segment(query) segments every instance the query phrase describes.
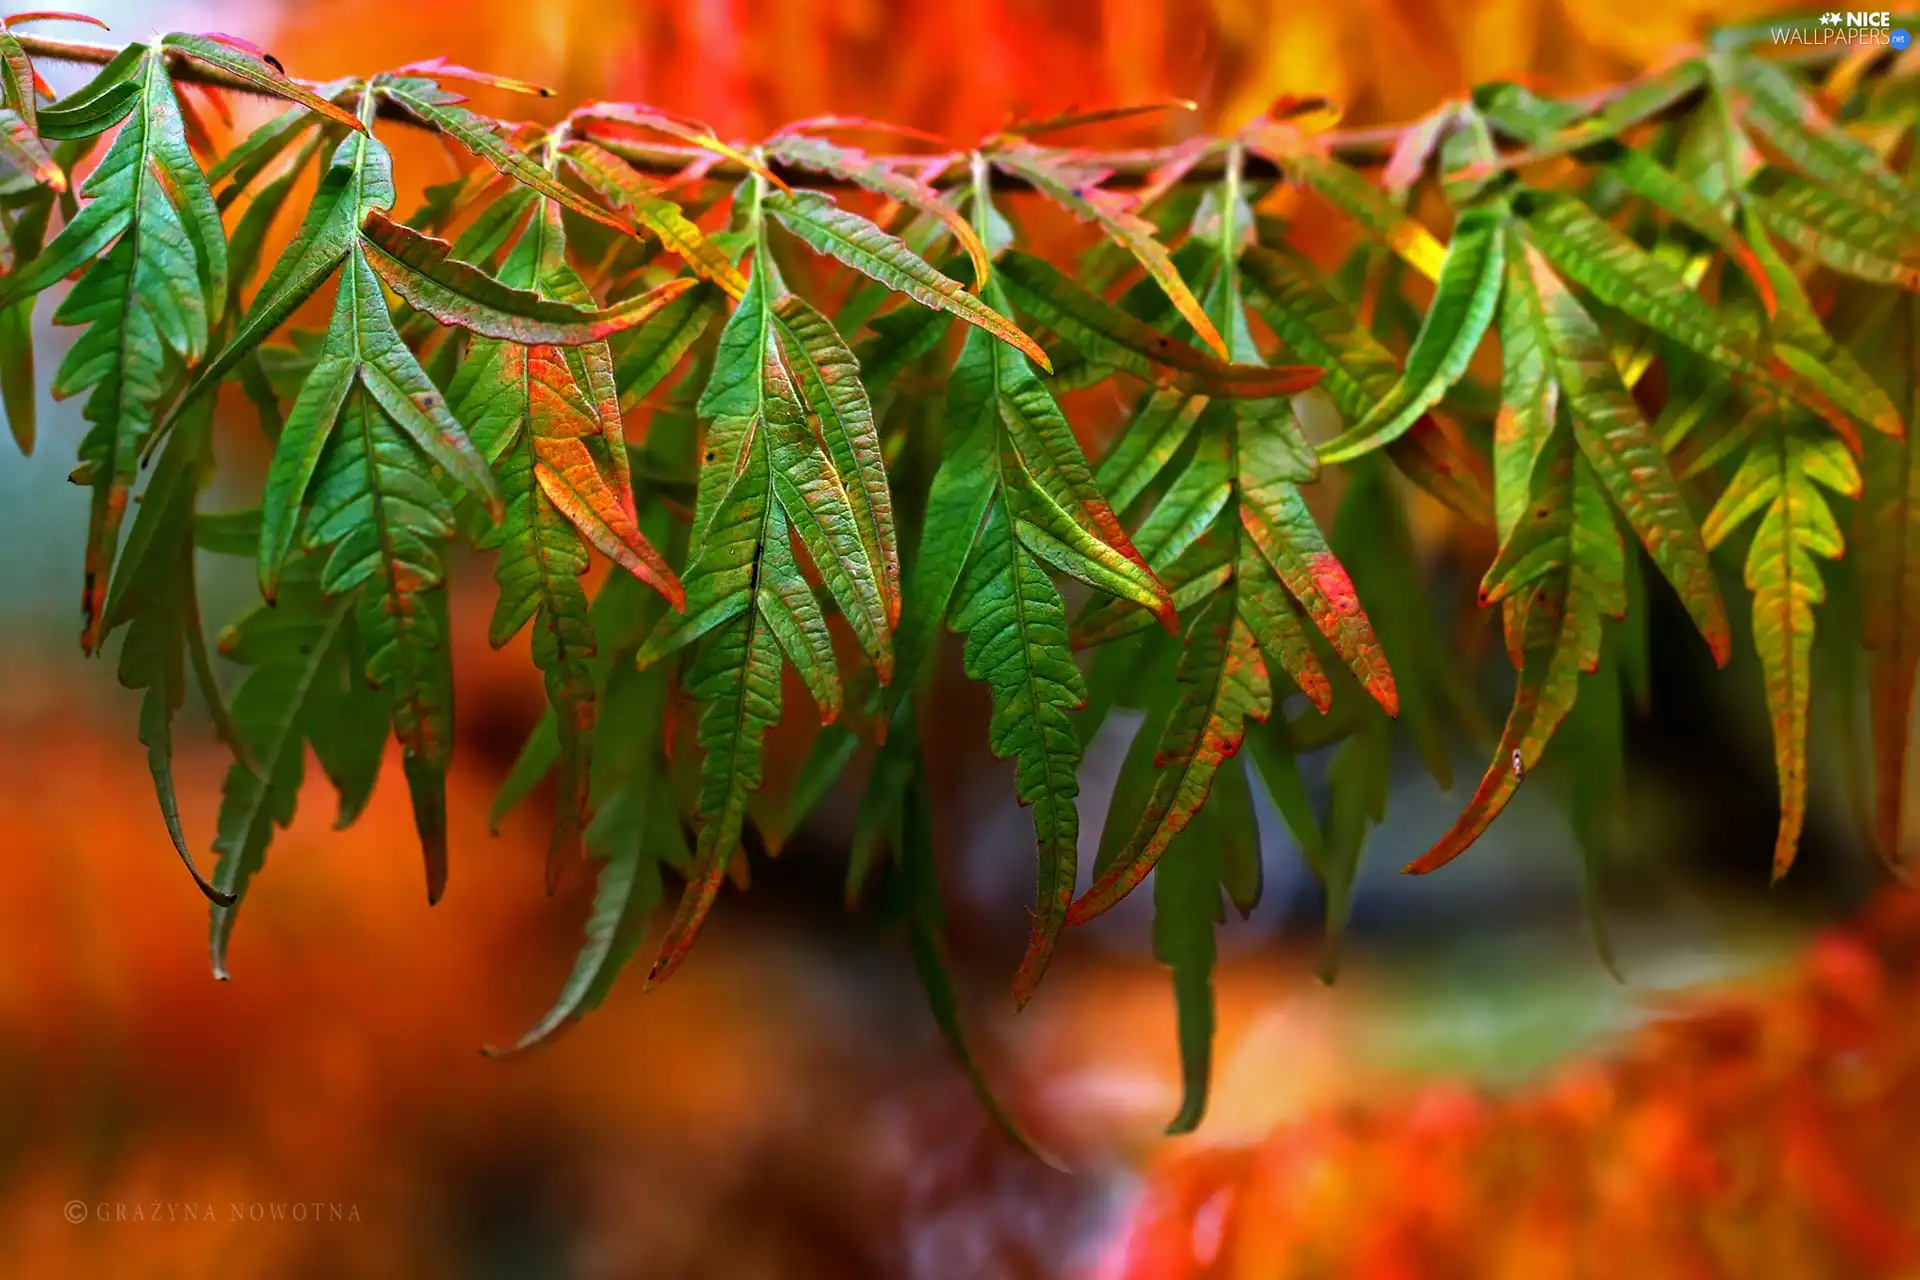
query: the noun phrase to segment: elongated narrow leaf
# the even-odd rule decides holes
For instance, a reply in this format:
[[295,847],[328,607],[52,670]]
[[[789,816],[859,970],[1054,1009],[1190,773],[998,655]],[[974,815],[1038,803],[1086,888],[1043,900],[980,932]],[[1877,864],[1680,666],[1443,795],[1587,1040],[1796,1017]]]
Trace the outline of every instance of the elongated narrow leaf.
[[1563,193],[1526,192],[1515,198],[1514,206],[1525,222],[1527,238],[1565,276],[1636,321],[1733,370],[1753,370],[1751,329],[1704,303],[1677,272],[1642,249],[1576,199]]
[[425,461],[437,464],[488,505],[497,524],[503,508],[499,484],[438,391],[396,332],[377,278],[362,248],[354,247],[340,276],[333,315],[316,367],[302,387],[275,448],[266,483],[258,568],[263,595],[273,600],[280,566],[293,542],[302,505],[344,406],[363,388],[377,406],[359,412],[405,434]]
[[1904,227],[1909,243],[1920,234],[1920,215],[1915,212],[1911,193],[1870,146],[1847,133],[1829,119],[1813,95],[1805,91],[1786,70],[1758,57],[1736,55],[1721,72],[1738,91],[1742,120],[1839,203],[1862,206]]
[[1307,186],[1355,221],[1428,279],[1438,281],[1449,249],[1418,222],[1388,200],[1384,192],[1354,170],[1317,152],[1311,145],[1293,145],[1286,134],[1267,136],[1257,133],[1252,136],[1252,146],[1279,164],[1291,180]]
[[1882,354],[1885,382],[1910,415],[1903,440],[1868,440],[1863,460],[1863,489],[1855,523],[1856,555],[1862,602],[1861,641],[1873,656],[1869,674],[1875,759],[1875,840],[1886,863],[1904,870],[1913,859],[1902,843],[1907,800],[1906,778],[1910,716],[1920,658],[1920,434],[1912,426],[1920,416],[1920,300],[1908,294],[1896,310]]
[[1504,213],[1496,208],[1474,208],[1461,213],[1437,284],[1434,299],[1416,337],[1399,382],[1364,418],[1318,450],[1323,462],[1344,462],[1398,439],[1462,377],[1497,308],[1505,256]]
[[988,744],[996,758],[1015,760],[1015,798],[1032,809],[1039,859],[1034,925],[1014,983],[1014,1002],[1023,1006],[1034,992],[1047,967],[1073,895],[1079,825],[1076,801],[1081,747],[1069,717],[1086,702],[1085,682],[1070,656],[1064,603],[1038,562],[1014,536],[1004,502],[991,508],[954,597],[952,627],[967,636],[963,663],[968,677],[987,682],[994,697]]
[[[429,471],[429,457],[368,386],[349,386],[338,411],[339,430],[329,432],[315,479],[306,532],[307,546],[328,551],[319,587],[330,598],[354,593],[356,625],[365,649],[365,679],[388,692],[424,859],[429,903],[437,901],[446,887],[447,867],[445,779],[453,738],[452,676],[446,617],[442,544],[453,532],[452,509]],[[295,436],[291,418],[282,445]]]
[[1034,146],[1022,144],[995,150],[992,163],[1022,178],[1077,217],[1097,224],[1115,241],[1135,256],[1206,345],[1225,359],[1228,352],[1223,338],[1178,270],[1165,246],[1157,239],[1153,225],[1132,211],[1129,198],[1100,188],[1098,184],[1107,176],[1104,172],[1073,168],[1056,156]]
[[687,856],[665,760],[660,757],[662,719],[666,703],[666,672],[637,672],[628,661],[612,667],[604,694],[604,715],[595,734],[592,799],[595,816],[584,837],[590,854],[601,862],[584,943],[554,1005],[540,1021],[506,1050],[489,1049],[489,1056],[507,1056],[549,1040],[605,999],[622,968],[638,949],[651,911],[662,899],[661,863],[682,864]]
[[1874,283],[1888,284],[1911,290],[1920,289],[1920,234],[1901,226],[1877,209],[1848,203],[1823,184],[1776,172],[1764,173],[1755,183],[1756,209],[1768,228],[1833,270]]
[[1153,384],[1205,395],[1256,399],[1292,396],[1317,383],[1321,372],[1311,366],[1236,365],[1178,343],[1091,293],[1041,259],[1009,249],[1001,258],[1001,282],[1016,305],[1073,343],[1088,358],[1124,370]]
[[569,304],[531,290],[513,288],[476,266],[453,257],[449,243],[422,235],[374,210],[368,216],[361,230],[372,251],[367,259],[381,279],[409,304],[431,315],[443,325],[455,325],[480,335],[525,345],[584,346],[641,324],[696,282],[679,278],[605,309]]
[[120,656],[118,674],[123,685],[143,691],[139,727],[162,816],[176,852],[201,892],[216,905],[231,906],[233,897],[214,889],[199,872],[182,826],[173,777],[173,720],[185,700],[188,648],[202,643],[194,580],[192,518],[207,439],[204,421],[197,430],[182,432],[160,457],[129,538],[126,567],[107,603],[105,625],[109,631],[122,622],[131,622]]
[[686,217],[679,205],[651,190],[645,181],[619,158],[588,141],[575,138],[564,143],[560,153],[574,171],[594,190],[631,214],[696,273],[720,286],[731,297],[737,299],[745,293],[746,283],[729,256]]
[[1807,778],[1807,742],[1815,607],[1826,598],[1817,560],[1839,558],[1846,544],[1822,488],[1848,496],[1859,494],[1862,478],[1852,455],[1840,439],[1814,433],[1792,419],[1772,422],[1753,446],[1703,526],[1709,545],[1716,545],[1755,513],[1761,516],[1747,554],[1745,583],[1753,595],[1753,636],[1764,676],[1767,706],[1771,718],[1780,796],[1780,819],[1773,860],[1776,881],[1792,867],[1805,817]]
[[1682,601],[1712,651],[1716,664],[1725,666],[1732,645],[1725,610],[1703,540],[1655,437],[1615,370],[1600,331],[1540,254],[1525,246],[1525,271],[1513,273],[1514,288],[1531,288],[1554,373],[1565,396],[1581,453]]
[[[1248,301],[1294,354],[1322,368],[1321,386],[1349,421],[1363,420],[1397,383],[1399,363],[1317,279],[1311,265],[1288,251],[1255,245],[1242,252],[1239,263]],[[1457,432],[1446,432],[1430,415],[1415,420],[1406,433],[1385,446],[1389,459],[1416,483],[1475,523],[1491,524],[1491,500],[1483,464]]]
[[[764,252],[756,254],[747,290],[726,327],[699,410],[708,420],[683,614],[669,615],[649,634],[636,659],[644,668],[694,640],[701,640],[685,684],[701,704],[700,837],[689,882],[649,982],[665,981],[684,959],[711,907],[740,839],[750,794],[761,786],[764,732],[779,718],[782,653],[802,671],[829,717],[841,697],[814,598],[786,544],[791,526],[884,682],[892,673],[891,616],[879,589],[881,569],[870,560],[852,500],[827,448],[808,420],[808,404],[783,348],[782,325],[802,313],[774,290],[778,281]],[[828,382],[818,363],[813,376]]]
[[231,901],[211,907],[210,956],[215,978],[228,978],[228,953],[237,913],[251,880],[263,868],[274,828],[291,824],[304,775],[305,744],[319,716],[338,709],[326,696],[350,678],[342,661],[341,636],[353,610],[350,598],[324,604],[317,589],[316,566],[304,560],[288,574],[280,604],[254,608],[221,638],[221,651],[248,669],[233,698],[233,714],[251,757],[251,766],[237,761],[228,769],[217,824],[213,889]]
[[1066,921],[1076,925],[1101,914],[1142,882],[1206,800],[1215,772],[1238,753],[1248,718],[1264,722],[1272,708],[1266,665],[1253,635],[1228,598],[1219,597],[1191,622],[1175,678],[1182,684],[1182,693],[1154,756],[1159,769],[1154,778],[1152,794],[1122,852],[1087,893],[1074,902]]
[[374,87],[389,100],[501,172],[580,215],[627,234],[636,234],[630,222],[611,214],[555,178],[542,165],[501,136],[493,122],[461,105],[462,96],[440,88],[434,81],[417,76],[385,75],[375,78]]
[[394,199],[391,159],[384,145],[364,134],[354,134],[341,141],[323,171],[305,217],[225,344],[199,369],[170,412],[176,416],[217,385],[322,286],[359,243],[359,226],[372,211],[390,209]]
[[802,190],[791,193],[771,192],[764,197],[765,206],[789,230],[811,246],[928,308],[945,311],[1008,342],[1051,372],[1047,354],[1011,320],[919,257],[904,243],[859,214],[843,209],[822,193]]
[[36,119],[37,129],[41,138],[58,140],[88,138],[103,132],[127,116],[143,96],[143,79],[149,48],[143,44],[131,43],[124,47],[84,86],[56,102],[39,108]]
[[916,178],[877,161],[857,149],[790,132],[779,135],[769,143],[765,151],[772,158],[783,163],[830,174],[863,187],[938,219],[966,253],[973,267],[975,286],[982,284],[992,275],[988,252],[964,216],[936,190]]
[[194,60],[214,67],[245,82],[260,93],[294,102],[312,112],[346,128],[366,132],[366,127],[356,116],[315,93],[304,85],[288,77],[282,69],[233,45],[201,35],[175,32],[162,40],[163,48],[181,53]]
[[56,398],[89,391],[84,410],[91,426],[80,447],[83,466],[90,472],[93,497],[85,565],[83,646],[90,651],[100,642],[101,614],[128,494],[160,410],[171,391],[178,361],[199,359],[220,319],[227,295],[225,236],[205,178],[190,152],[164,58],[144,49],[122,69],[137,100],[111,147],[80,189],[87,202],[33,264],[0,280],[0,310],[9,307],[101,253],[55,312],[55,323],[88,326],[65,356],[52,384]]

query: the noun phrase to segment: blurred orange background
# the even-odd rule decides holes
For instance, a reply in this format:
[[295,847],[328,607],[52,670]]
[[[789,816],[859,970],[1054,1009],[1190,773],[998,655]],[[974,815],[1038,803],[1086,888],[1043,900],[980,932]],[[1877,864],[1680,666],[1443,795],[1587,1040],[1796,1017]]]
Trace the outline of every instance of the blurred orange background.
[[[1648,941],[1640,991],[1615,988],[1556,916],[1496,965],[1458,969],[1449,983],[1361,954],[1336,990],[1320,989],[1297,945],[1272,927],[1223,959],[1214,1109],[1198,1137],[1169,1145],[1156,1137],[1178,1094],[1170,999],[1140,918],[1065,950],[1041,1000],[1017,1019],[1005,1012],[1006,936],[957,908],[964,992],[990,1074],[1076,1176],[1034,1166],[989,1128],[931,1028],[902,946],[837,912],[832,870],[772,867],[750,896],[729,895],[688,971],[653,996],[628,979],[585,1023],[524,1061],[486,1062],[477,1049],[513,1038],[542,1012],[569,967],[592,886],[581,871],[551,900],[539,893],[545,815],[527,809],[490,839],[484,809],[541,695],[522,653],[484,650],[491,588],[472,564],[455,582],[463,743],[453,787],[453,891],[429,912],[397,775],[351,833],[336,834],[315,794],[249,894],[228,985],[207,975],[204,905],[172,863],[133,731],[134,699],[71,652],[68,619],[84,497],[60,484],[74,430],[70,408],[46,413],[41,454],[0,464],[0,497],[19,498],[5,541],[25,549],[0,575],[11,608],[1,633],[0,765],[12,869],[0,883],[0,1054],[8,1099],[0,1139],[0,1273],[37,1277],[814,1277],[1183,1276],[1231,1255],[1244,1275],[1272,1275],[1314,1220],[1357,1241],[1376,1207],[1448,1192],[1420,1234],[1502,1231],[1516,1189],[1552,1181],[1630,1089],[1576,1062],[1552,1088],[1553,1140],[1486,1113],[1475,1083],[1532,1079],[1578,1051],[1607,1050],[1650,1011],[1646,990],[1788,961],[1802,929],[1789,904],[1712,917],[1691,939],[1709,961]],[[1492,76],[1574,93],[1663,60],[1705,29],[1771,6],[1697,0],[1280,3],[1276,0],[781,0],[168,3],[99,7],[119,38],[172,29],[224,29],[256,41],[305,78],[370,72],[433,56],[553,86],[553,105],[476,87],[474,106],[506,117],[551,115],[584,98],[634,98],[711,121],[723,136],[754,139],[790,118],[833,112],[876,116],[966,141],[1021,115],[1181,96],[1200,108],[1090,138],[1128,145],[1237,126],[1283,94],[1329,96],[1356,125],[1410,118]],[[1402,1246],[1328,1255],[1327,1275],[1566,1275],[1581,1205],[1541,1208],[1497,1269]],[[1869,1274],[1909,1243],[1871,1202],[1852,1219],[1862,1250],[1799,1248],[1795,1270],[1720,1271],[1670,1251],[1653,1274]],[[1640,1123],[1617,1178],[1680,1178],[1684,1100]],[[202,725],[190,725],[181,765],[183,811],[203,846],[216,808],[221,763]],[[1892,1036],[1915,996],[1906,962],[1874,988],[1873,1026]],[[399,150],[403,192],[445,179],[453,159],[410,137]],[[1849,1213],[1848,1164],[1888,1155],[1822,1155],[1835,1217],[1810,1218],[1815,1236]],[[1787,1053],[1739,1077],[1753,1108],[1807,1063]],[[1522,1163],[1504,1182],[1468,1154],[1505,1133]],[[1274,1150],[1318,1159],[1311,1189],[1273,1173]],[[1365,1102],[1383,1139],[1373,1146],[1330,1121]],[[1743,1166],[1755,1214],[1767,1204],[1764,1145]],[[1861,1088],[1894,1107],[1906,1076],[1886,1066]],[[1654,1210],[1622,1192],[1627,1217],[1594,1219],[1624,1230]],[[812,842],[832,854],[845,824],[828,815]],[[1150,1215],[1170,1203],[1176,1227],[1155,1235]],[[992,910],[1018,929],[1020,905],[1004,896]],[[1914,1203],[1911,1176],[1877,1193]],[[1158,1178],[1141,1210],[1139,1170]]]

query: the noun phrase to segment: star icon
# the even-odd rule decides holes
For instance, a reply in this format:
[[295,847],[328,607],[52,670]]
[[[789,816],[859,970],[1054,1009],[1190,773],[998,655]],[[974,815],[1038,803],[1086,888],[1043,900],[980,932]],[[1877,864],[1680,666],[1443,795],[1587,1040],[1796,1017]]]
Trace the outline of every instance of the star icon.
[[1822,25],[1837,25],[1840,21],[1840,14],[1837,12],[1828,12],[1822,15],[1821,19]]

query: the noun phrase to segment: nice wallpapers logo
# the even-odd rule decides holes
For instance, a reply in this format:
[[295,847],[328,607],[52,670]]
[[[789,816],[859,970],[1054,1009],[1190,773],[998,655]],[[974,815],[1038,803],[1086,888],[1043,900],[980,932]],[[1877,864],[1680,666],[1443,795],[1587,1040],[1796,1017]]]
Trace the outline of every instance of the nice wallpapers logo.
[[1863,12],[1828,11],[1822,14],[1817,23],[1808,22],[1772,28],[1772,37],[1776,44],[1816,46],[1843,44],[1887,46],[1897,51],[1908,49],[1911,38],[1908,29],[1893,26],[1891,11]]

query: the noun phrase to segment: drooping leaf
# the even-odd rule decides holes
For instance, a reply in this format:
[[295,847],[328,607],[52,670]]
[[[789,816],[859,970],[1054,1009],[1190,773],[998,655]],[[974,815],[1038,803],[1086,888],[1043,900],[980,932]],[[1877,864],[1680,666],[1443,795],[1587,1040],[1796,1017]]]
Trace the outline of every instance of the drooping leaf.
[[1101,299],[1043,260],[1011,249],[1001,256],[1001,279],[1013,303],[1073,343],[1088,358],[1124,370],[1158,387],[1172,387],[1195,394],[1256,399],[1292,396],[1317,383],[1320,371],[1310,366],[1235,365],[1177,342]]
[[779,134],[766,147],[767,154],[774,160],[838,177],[937,218],[960,245],[972,263],[975,284],[983,284],[992,274],[988,251],[965,218],[947,199],[923,181],[879,162],[859,150],[790,132]]
[[1045,352],[1007,317],[920,258],[905,243],[858,214],[841,207],[820,192],[801,190],[790,193],[772,192],[765,197],[765,207],[787,228],[807,244],[928,308],[945,311],[1013,345],[1050,372],[1051,366]]
[[1066,922],[1077,925],[1103,912],[1143,881],[1206,801],[1216,771],[1236,756],[1245,735],[1245,720],[1265,721],[1273,705],[1266,666],[1252,631],[1237,614],[1230,596],[1219,596],[1190,622],[1176,675],[1182,691],[1154,757],[1165,764],[1154,777],[1151,796],[1122,852],[1087,893],[1074,902]]
[[501,172],[579,215],[627,234],[635,234],[632,224],[610,213],[559,181],[533,158],[509,143],[494,122],[461,105],[464,99],[424,77],[395,74],[378,76],[371,84],[382,96]]
[[1703,540],[1655,437],[1618,375],[1597,326],[1530,244],[1516,247],[1523,266],[1511,274],[1511,289],[1528,291],[1521,309],[1546,353],[1556,382],[1566,401],[1581,454],[1675,590],[1711,649],[1717,666],[1726,664],[1731,644],[1724,607]]
[[1032,809],[1039,854],[1039,876],[1033,929],[1013,987],[1016,1005],[1025,1005],[1044,974],[1073,895],[1079,823],[1076,803],[1081,746],[1068,717],[1086,701],[1085,682],[1069,657],[1065,606],[1035,557],[1015,538],[1004,501],[996,501],[988,513],[952,602],[951,625],[967,637],[964,665],[968,677],[987,682],[993,691],[994,712],[988,742],[996,758],[1014,758],[1016,799]]
[[704,921],[739,842],[749,795],[761,785],[763,734],[779,717],[782,656],[812,674],[816,692],[830,687],[813,620],[788,612],[813,598],[785,542],[790,524],[883,680],[892,674],[891,618],[847,487],[819,434],[808,425],[808,405],[782,343],[782,317],[799,314],[775,293],[777,280],[763,250],[756,253],[747,291],[725,328],[699,411],[708,421],[683,614],[668,615],[642,645],[637,659],[643,667],[696,640],[702,641],[685,680],[689,693],[704,704],[698,734],[703,760],[698,808],[701,824],[691,879],[649,981],[662,982],[678,968]]
[[354,610],[351,598],[324,603],[318,589],[316,564],[304,557],[287,572],[278,604],[257,606],[221,637],[221,652],[248,669],[233,698],[232,712],[253,763],[236,762],[228,769],[217,825],[213,889],[232,900],[228,905],[213,904],[210,925],[210,957],[215,978],[228,978],[228,952],[237,912],[254,875],[263,868],[274,828],[290,825],[304,777],[305,744],[319,719],[339,709],[327,697],[359,674],[346,672],[340,637]]
[[594,190],[628,211],[702,278],[712,281],[737,301],[745,292],[746,283],[729,256],[701,232],[674,202],[654,192],[622,161],[589,141],[577,138],[566,141],[559,150],[572,169]]
[[82,464],[90,471],[93,494],[85,567],[83,646],[90,652],[99,644],[101,615],[128,496],[142,453],[175,381],[180,362],[200,358],[226,303],[226,241],[208,186],[190,151],[163,55],[138,46],[140,52],[117,72],[131,88],[125,125],[79,192],[88,201],[43,254],[0,281],[0,311],[11,307],[87,261],[93,264],[56,310],[55,323],[88,326],[64,358],[52,384],[56,398],[89,391],[84,410],[91,426],[81,445]]
[[901,814],[903,887],[908,898],[907,921],[916,968],[936,1023],[979,1100],[993,1120],[1015,1145],[1045,1165],[1064,1171],[1065,1165],[1030,1138],[998,1099],[971,1050],[960,1016],[959,1000],[947,965],[943,941],[944,919],[935,864],[932,821],[924,777],[916,776],[905,789]]
[[[447,878],[446,774],[453,740],[452,682],[442,544],[453,532],[453,511],[430,468],[439,459],[423,449],[414,429],[389,411],[385,388],[371,380],[347,378],[330,405],[332,420],[312,430],[296,425],[302,406],[297,405],[274,457],[278,472],[291,442],[313,449],[317,465],[299,479],[290,501],[298,504],[311,479],[311,509],[306,520],[305,545],[327,553],[319,585],[327,599],[353,595],[355,624],[364,650],[364,679],[387,692],[423,852],[429,904],[439,900]],[[260,544],[265,555],[276,525],[271,490]],[[372,289],[371,272],[358,257],[351,265],[366,278],[350,287]],[[359,311],[361,329],[370,328],[370,306]],[[272,581],[275,586],[282,570],[276,559]]]
[[1322,462],[1344,462],[1398,439],[1459,380],[1493,319],[1500,293],[1505,252],[1504,212],[1496,207],[1476,207],[1461,212],[1439,276],[1435,294],[1399,381],[1369,412],[1338,438],[1318,448]]
[[[155,468],[128,540],[125,567],[106,603],[103,629],[109,633],[123,622],[130,625],[120,654],[118,675],[123,685],[143,691],[139,726],[162,815],[176,852],[203,895],[218,906],[232,905],[232,896],[215,890],[199,873],[181,823],[173,773],[173,721],[185,698],[189,649],[204,646],[195,587],[192,534],[195,499],[204,474],[207,434],[205,421],[175,437]],[[216,708],[215,721],[225,723],[226,709],[218,703],[218,689],[202,687]]]
[[[436,464],[487,505],[497,524],[503,507],[500,486],[442,396],[396,331],[377,277],[358,240],[349,249],[339,277],[334,310],[316,366],[300,390],[275,449],[266,484],[258,566],[262,594],[272,601],[280,566],[294,542],[302,506],[345,407],[363,392],[370,402],[357,409],[360,429],[371,433],[370,421],[410,441],[422,464]],[[371,489],[360,495],[379,512],[383,509]],[[366,536],[387,539],[388,532],[360,531]]]
[[1753,596],[1753,635],[1764,676],[1780,792],[1780,820],[1773,860],[1774,880],[1784,876],[1793,862],[1805,816],[1807,776],[1807,736],[1815,607],[1826,598],[1817,558],[1836,559],[1845,551],[1845,541],[1822,488],[1850,497],[1860,493],[1862,477],[1851,453],[1839,438],[1814,432],[1796,415],[1768,422],[1705,522],[1703,533],[1712,547],[1757,513],[1761,517],[1748,550],[1744,579]]
[[1875,761],[1875,838],[1884,861],[1904,869],[1912,859],[1901,845],[1906,808],[1906,773],[1909,750],[1909,726],[1916,676],[1920,668],[1920,433],[1913,426],[1920,418],[1920,306],[1911,294],[1902,300],[1889,327],[1881,361],[1887,386],[1906,409],[1908,429],[1903,440],[1868,440],[1863,460],[1863,489],[1855,523],[1856,561],[1862,601],[1861,641],[1874,657],[1869,672]]
[[559,301],[532,290],[513,288],[475,265],[452,257],[449,243],[419,234],[374,209],[361,227],[365,243],[375,251],[367,256],[376,273],[400,297],[444,325],[455,325],[482,336],[526,345],[585,346],[640,325],[695,283],[681,278],[605,309]]
[[1135,256],[1205,345],[1224,358],[1229,357],[1225,341],[1179,272],[1165,246],[1157,239],[1153,225],[1133,212],[1128,197],[1099,187],[1106,173],[1070,167],[1040,148],[1018,143],[995,150],[992,163],[1020,177],[1079,218],[1093,222]]
[[683,865],[687,856],[665,760],[660,757],[661,725],[666,703],[666,671],[636,671],[628,661],[615,664],[608,675],[602,718],[596,729],[592,789],[594,816],[584,835],[589,853],[601,863],[583,947],[552,1008],[507,1050],[488,1049],[489,1056],[507,1056],[547,1041],[605,999],[620,971],[640,947],[650,912],[662,900],[661,863]]

